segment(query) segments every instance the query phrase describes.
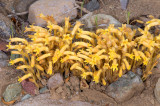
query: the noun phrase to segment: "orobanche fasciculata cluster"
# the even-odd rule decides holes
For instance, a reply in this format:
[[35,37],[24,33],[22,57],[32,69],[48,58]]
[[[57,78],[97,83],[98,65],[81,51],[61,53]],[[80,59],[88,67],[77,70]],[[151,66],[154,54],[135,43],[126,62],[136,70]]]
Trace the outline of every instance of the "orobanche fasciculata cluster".
[[[151,27],[155,26],[160,25],[160,19],[152,19],[145,24],[146,25],[144,29],[137,28],[138,30],[135,29],[133,30],[125,25],[125,24],[118,28],[115,28],[114,25],[110,25],[107,29],[97,29],[96,33],[84,30],[80,28],[83,24],[77,21],[73,27],[69,22],[69,18],[65,18],[65,25],[62,27],[58,25],[55,21],[53,17],[40,14],[40,17],[47,22],[47,28],[43,28],[39,26],[30,25],[30,27],[26,28],[25,31],[26,32],[30,31],[35,33],[27,36],[31,39],[27,40],[23,38],[11,38],[8,46],[7,47],[12,50],[11,53],[20,55],[20,57],[10,61],[11,66],[12,65],[16,64],[17,69],[19,69],[23,71],[25,75],[17,80],[20,82],[26,79],[28,79],[36,84],[37,87],[40,87],[42,78],[48,78],[58,72],[61,73],[71,73],[84,79],[88,80],[92,80],[96,83],[101,83],[106,86],[106,83],[110,83],[116,80],[128,71],[132,71],[134,72],[136,68],[141,67],[143,71],[143,75],[142,79],[145,80],[151,73],[152,68],[156,65],[160,56],[160,36],[150,32]],[[141,33],[139,36],[135,36],[137,31]]]

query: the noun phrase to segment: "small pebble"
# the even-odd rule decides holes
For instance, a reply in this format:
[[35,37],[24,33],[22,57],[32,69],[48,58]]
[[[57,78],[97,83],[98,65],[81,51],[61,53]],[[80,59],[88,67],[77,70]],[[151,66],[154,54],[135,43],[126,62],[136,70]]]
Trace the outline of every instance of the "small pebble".
[[38,91],[41,93],[44,93],[48,91],[48,88],[46,86],[42,88]]
[[26,94],[26,95],[22,97],[21,101],[23,101],[30,98],[32,96],[30,94]]

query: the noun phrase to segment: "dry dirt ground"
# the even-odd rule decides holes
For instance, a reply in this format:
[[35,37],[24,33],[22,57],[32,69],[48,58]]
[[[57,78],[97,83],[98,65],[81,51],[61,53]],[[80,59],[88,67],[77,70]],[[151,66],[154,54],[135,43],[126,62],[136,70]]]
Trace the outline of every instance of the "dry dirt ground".
[[105,5],[100,4],[100,9],[95,11],[95,13],[101,13],[110,15],[114,17],[119,20],[119,21],[123,23],[126,22],[126,16],[127,12],[130,12],[130,19],[132,19],[138,17],[142,15],[152,15],[158,18],[160,15],[160,0],[129,0],[128,7],[127,5],[127,10],[123,10],[121,9],[120,0],[102,0]]

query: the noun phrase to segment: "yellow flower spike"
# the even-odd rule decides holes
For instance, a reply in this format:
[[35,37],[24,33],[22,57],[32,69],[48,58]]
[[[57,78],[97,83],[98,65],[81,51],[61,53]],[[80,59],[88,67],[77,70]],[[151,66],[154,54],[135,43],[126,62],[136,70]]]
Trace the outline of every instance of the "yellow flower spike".
[[106,51],[107,50],[103,49],[99,51],[95,54],[99,56],[106,52]]
[[9,39],[11,44],[11,42],[21,42],[27,45],[28,45],[28,41],[26,39],[20,38],[13,38]]
[[52,54],[50,53],[46,53],[48,54],[44,54],[37,58],[36,60],[39,61],[48,57],[52,56]]
[[42,68],[39,64],[35,64],[35,66],[38,70],[43,71],[44,71],[43,66]]
[[112,64],[111,68],[113,71],[114,72],[116,70],[118,70],[118,66],[117,59],[114,59]]
[[53,24],[49,23],[51,24],[46,27],[49,28],[49,31],[55,30],[56,29],[60,31],[61,32],[63,32],[63,28],[58,25]]
[[81,71],[82,73],[86,72],[85,69],[77,65],[73,65],[75,66],[71,66],[73,67],[69,69],[75,70],[74,69]]
[[64,41],[71,41],[72,39],[72,37],[70,37],[70,34],[65,34],[63,38]]
[[109,56],[109,59],[110,61],[116,58],[120,58],[120,56],[114,51],[116,50],[109,49],[109,54],[108,52]]
[[62,63],[68,60],[75,60],[81,62],[82,62],[82,59],[76,56],[70,56],[68,55],[62,59],[61,60]]
[[121,60],[123,61],[128,71],[129,70],[131,69],[131,66],[130,66],[128,61],[125,59]]
[[118,73],[119,77],[121,77],[123,73],[122,71],[122,67],[121,69],[120,67],[119,74]]
[[91,59],[89,57],[80,53],[79,53],[76,55],[80,58],[82,58],[87,60]]
[[34,67],[35,65],[35,56],[33,54],[31,57],[31,67]]
[[77,34],[76,38],[79,39],[79,38],[84,39],[90,41],[93,45],[94,43],[94,39],[87,35],[79,34]]
[[130,59],[134,59],[134,55],[133,54],[125,53],[125,56],[129,57]]
[[73,29],[71,33],[71,34],[73,38],[75,34],[80,26],[84,25],[80,23],[82,22],[77,21],[76,24]]
[[76,53],[74,52],[69,51],[65,51],[64,50],[63,55],[76,55]]
[[105,86],[107,84],[104,78],[102,80],[102,84]]
[[83,42],[74,42],[73,45],[73,47],[79,46],[86,47],[88,48],[92,46],[91,44]]
[[52,75],[52,61],[49,61],[49,67],[47,71],[47,74]]
[[79,63],[74,63],[70,68],[70,70],[72,70],[76,68],[77,66],[81,66],[80,65]]
[[93,76],[93,72],[83,72],[81,75],[82,79],[86,79],[88,75],[89,76]]
[[24,80],[33,76],[31,75],[33,74],[29,73],[20,78],[18,78],[18,82],[20,83]]
[[15,69],[26,69],[24,68],[28,69],[26,68],[30,69],[32,67],[28,65],[22,65],[20,66],[19,66]]
[[128,39],[125,39],[124,41],[124,38],[121,44],[121,46],[124,46],[125,47],[129,44]]
[[65,28],[64,29],[66,34],[68,32],[69,26],[70,22],[69,24],[69,17],[66,18],[65,16]]
[[12,65],[14,65],[16,63],[21,62],[25,62],[24,58],[16,58],[15,60],[11,60],[11,58],[9,63]]
[[105,59],[107,62],[109,59],[110,58],[106,55],[101,55],[100,57],[100,61],[101,59]]
[[102,70],[101,69],[99,70],[94,72],[93,75],[93,81],[95,81],[95,83],[99,83],[100,77]]
[[140,55],[139,55],[137,50],[135,49],[133,49],[133,52],[135,56],[135,60],[137,61],[141,60],[141,59]]
[[45,38],[32,38],[31,40],[36,43],[38,43],[45,42]]
[[110,63],[104,63],[103,69],[110,69],[111,68],[109,64]]
[[66,45],[62,47],[60,51],[60,53],[63,53],[68,47],[69,49],[69,45]]

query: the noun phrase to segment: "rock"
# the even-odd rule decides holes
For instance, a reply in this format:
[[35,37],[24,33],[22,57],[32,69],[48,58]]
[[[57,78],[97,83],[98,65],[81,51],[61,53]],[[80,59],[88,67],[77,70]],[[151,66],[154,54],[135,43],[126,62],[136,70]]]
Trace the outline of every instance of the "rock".
[[8,57],[4,52],[0,51],[0,67],[4,67],[8,66]]
[[15,84],[8,85],[4,93],[3,92],[3,97],[6,102],[9,102],[15,99],[16,99],[16,98],[21,92],[22,88],[20,84],[18,83],[13,83]]
[[73,89],[77,92],[79,92],[80,88],[80,81],[78,77],[74,76],[70,77],[70,80],[69,81],[71,82],[71,86],[73,86]]
[[46,86],[42,88],[38,91],[41,93],[47,93],[45,92],[49,91],[47,87]]
[[9,18],[5,16],[1,13],[0,14],[0,38],[6,39],[11,37],[9,36],[13,34],[12,33],[14,34],[14,26],[12,22]]
[[46,22],[40,18],[38,17],[40,13],[43,13],[45,15],[49,15],[49,16],[53,15],[53,16],[58,23],[64,22],[65,17],[70,17],[70,19],[72,19],[76,18],[77,14],[77,8],[76,10],[74,6],[75,0],[39,0],[37,1],[30,6],[29,10],[29,14],[28,19],[31,24],[35,23],[35,25],[44,26],[46,25]]
[[140,77],[143,75],[142,70],[141,68],[137,68],[136,70],[136,74]]
[[159,78],[157,83],[156,84],[154,91],[154,94],[159,103],[160,103],[160,78]]
[[15,11],[19,13],[28,11],[30,5],[34,3],[34,2],[38,0],[20,0],[16,6],[15,10],[17,10]]
[[34,83],[29,81],[30,80],[23,80],[21,83],[22,86],[24,90],[28,93],[32,95],[34,95],[38,94],[38,89]]
[[27,94],[21,98],[21,101],[23,101],[30,98],[32,96],[29,94]]
[[56,89],[56,93],[62,93],[63,92],[63,88],[61,86]]
[[20,77],[20,73],[16,70],[15,71],[14,67],[0,67],[0,95],[4,94],[3,93],[6,89],[6,88],[9,84],[16,83],[18,78],[19,75]]
[[15,12],[14,5],[14,3],[15,5],[18,0],[0,0],[2,3],[3,8],[4,8],[10,13],[14,13]]
[[87,102],[76,101],[72,101],[62,100],[64,99],[59,100],[51,99],[50,94],[51,93],[47,93],[45,94],[41,94],[37,96],[30,98],[24,101],[18,103],[12,106],[29,106],[27,105],[32,106],[96,106]]
[[91,0],[93,1],[88,2],[90,3],[84,4],[84,8],[88,9],[87,10],[92,12],[93,11],[99,9],[100,5],[98,1],[96,0]]
[[[30,5],[34,3],[34,2],[38,0],[20,0],[17,4],[15,8],[15,11],[18,13],[25,12],[29,10]],[[27,14],[20,16],[22,18],[26,20],[27,20]]]
[[139,94],[140,93],[141,93],[144,88],[144,86],[143,82],[139,76],[130,71],[128,73],[124,75],[115,82],[114,82],[107,87],[106,91],[107,95],[108,95],[113,98],[118,102],[123,102],[130,99],[131,98],[135,95]]
[[55,89],[62,85],[63,85],[64,81],[63,82],[63,77],[59,74],[61,73],[57,73],[50,78],[49,79],[47,83],[49,89]]
[[101,27],[105,27],[106,29],[109,25],[110,24],[115,24],[113,25],[117,26],[121,25],[121,23],[113,17],[109,15],[102,14],[98,14],[92,15],[92,13],[90,13],[86,15],[82,17],[83,18],[79,20],[85,25],[84,28],[88,28],[92,29],[96,27],[96,26]]

